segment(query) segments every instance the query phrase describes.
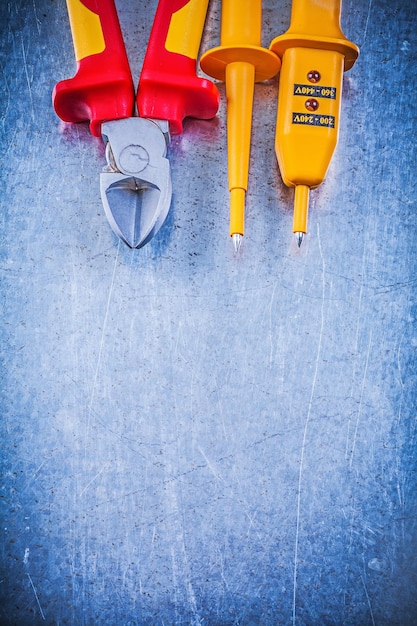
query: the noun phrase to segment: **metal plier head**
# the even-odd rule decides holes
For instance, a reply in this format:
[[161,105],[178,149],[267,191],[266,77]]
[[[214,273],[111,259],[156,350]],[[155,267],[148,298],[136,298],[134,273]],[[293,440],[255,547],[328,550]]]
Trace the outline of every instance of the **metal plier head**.
[[103,205],[110,224],[116,234],[131,248],[139,248],[146,244],[158,231],[165,220],[171,203],[172,187],[169,162],[166,157],[167,147],[169,143],[169,130],[167,121],[157,121],[141,118],[128,118],[102,123],[102,132],[106,145],[106,158],[108,164],[100,175],[100,188]]

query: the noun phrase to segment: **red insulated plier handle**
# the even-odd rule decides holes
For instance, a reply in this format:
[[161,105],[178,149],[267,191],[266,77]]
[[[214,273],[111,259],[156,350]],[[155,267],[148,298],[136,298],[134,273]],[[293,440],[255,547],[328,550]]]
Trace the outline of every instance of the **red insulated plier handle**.
[[134,110],[135,98],[133,82],[114,0],[67,0],[67,4],[77,64],[77,70],[74,77],[57,83],[53,92],[53,104],[58,117],[67,122],[77,122],[90,121],[90,128],[93,135],[100,137],[101,123],[105,120],[117,119],[131,116]]
[[[114,0],[67,0],[77,65],[75,77],[59,82],[53,90],[53,104],[58,117],[67,122],[89,121],[92,135],[101,136],[101,122],[129,117],[134,113],[135,95],[131,74]],[[218,111],[219,95],[216,86],[209,80],[196,76],[196,61],[209,0],[160,0],[157,8],[140,79],[137,100],[139,116],[168,120],[172,134],[181,133],[183,119],[188,116],[210,120]]]
[[139,116],[168,120],[172,134],[180,134],[183,128],[182,122],[185,117],[193,117],[203,119],[210,119],[216,114],[219,104],[219,94],[216,86],[210,80],[196,76],[196,61],[200,45],[209,0],[159,0],[139,82],[137,98]]

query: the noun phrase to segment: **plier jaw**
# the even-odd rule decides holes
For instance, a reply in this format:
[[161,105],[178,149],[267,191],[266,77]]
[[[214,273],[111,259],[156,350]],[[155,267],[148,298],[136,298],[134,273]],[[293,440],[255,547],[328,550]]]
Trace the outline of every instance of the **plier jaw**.
[[172,194],[172,187],[169,162],[166,156],[169,139],[169,130],[167,121],[155,121],[138,117],[102,123],[102,133],[106,146],[106,154],[107,164],[100,176],[100,185],[101,197],[107,218],[114,232],[131,248],[141,248],[156,234],[164,222],[169,210]]

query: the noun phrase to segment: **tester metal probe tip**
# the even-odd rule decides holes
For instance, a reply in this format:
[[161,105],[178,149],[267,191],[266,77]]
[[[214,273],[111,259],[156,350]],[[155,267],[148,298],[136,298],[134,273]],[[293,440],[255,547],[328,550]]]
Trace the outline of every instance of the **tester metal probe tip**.
[[242,188],[232,188],[230,191],[230,234],[232,238],[234,249],[236,253],[238,252],[242,242],[244,231],[244,217],[245,197],[246,191]]
[[240,234],[236,233],[232,235],[232,238],[234,249],[235,252],[238,253],[240,249],[243,240],[243,236]]
[[299,248],[301,247],[305,234],[307,231],[307,223],[309,200],[309,194],[310,188],[306,185],[295,185],[294,202],[293,231]]
[[296,232],[294,233],[296,240],[297,244],[299,248],[301,247],[304,237],[304,233],[302,232]]

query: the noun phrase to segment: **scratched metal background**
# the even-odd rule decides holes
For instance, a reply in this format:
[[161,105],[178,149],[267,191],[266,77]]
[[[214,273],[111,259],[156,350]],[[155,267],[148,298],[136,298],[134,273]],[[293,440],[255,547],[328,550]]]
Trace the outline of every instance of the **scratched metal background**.
[[[98,173],[104,163],[103,146],[82,126],[63,125],[50,106],[54,83],[73,74],[75,65],[64,0],[18,0],[0,4],[1,54],[1,271],[2,439],[0,623],[7,625],[294,625],[410,626],[417,623],[417,495],[416,486],[417,310],[416,139],[417,17],[413,0],[344,1],[342,25],[346,35],[361,47],[361,58],[345,78],[340,140],[326,183],[312,194],[309,235],[300,252],[291,240],[292,193],[283,186],[277,170],[273,146],[277,81],[257,86],[245,240],[240,256],[234,256],[228,234],[224,97],[218,118],[210,122],[190,121],[171,147],[174,197],[169,219],[156,238],[144,250],[131,251],[118,241],[107,224],[100,201]],[[121,1],[117,3],[136,82],[157,0]],[[264,0],[264,45],[289,26],[290,1]],[[218,44],[219,1],[211,4],[202,48]]]

